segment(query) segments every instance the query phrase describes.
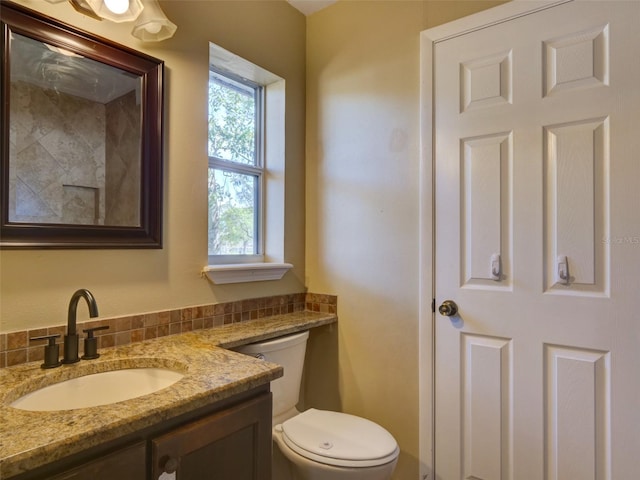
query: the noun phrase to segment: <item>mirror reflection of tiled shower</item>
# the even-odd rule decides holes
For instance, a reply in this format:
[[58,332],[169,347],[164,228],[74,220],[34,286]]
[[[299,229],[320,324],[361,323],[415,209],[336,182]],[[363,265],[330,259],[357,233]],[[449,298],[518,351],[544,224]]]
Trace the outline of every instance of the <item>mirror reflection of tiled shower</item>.
[[130,92],[105,104],[19,81],[12,81],[11,86],[11,137],[10,160],[11,164],[9,217],[12,222],[139,226],[140,142],[140,109],[134,92]]
[[63,185],[62,223],[69,224],[100,224],[103,220],[100,216],[100,189],[92,187],[79,186],[73,185]]

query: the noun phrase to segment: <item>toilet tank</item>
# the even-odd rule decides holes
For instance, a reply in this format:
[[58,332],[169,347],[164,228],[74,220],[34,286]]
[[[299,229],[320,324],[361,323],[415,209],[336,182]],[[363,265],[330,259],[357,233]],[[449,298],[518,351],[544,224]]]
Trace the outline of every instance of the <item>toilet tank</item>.
[[284,371],[283,376],[271,382],[271,390],[273,394],[273,413],[274,425],[283,421],[297,414],[295,407],[298,402],[307,340],[309,335],[308,331],[302,332],[234,348],[238,352],[262,358],[269,362],[281,365]]

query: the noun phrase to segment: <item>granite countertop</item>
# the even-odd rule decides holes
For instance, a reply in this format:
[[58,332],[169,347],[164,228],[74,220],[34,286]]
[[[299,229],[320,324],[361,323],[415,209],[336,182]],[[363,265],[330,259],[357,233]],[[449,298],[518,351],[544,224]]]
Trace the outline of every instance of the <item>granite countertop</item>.
[[[40,362],[0,369],[0,478],[7,478],[126,435],[163,421],[214,403],[267,383],[281,376],[283,371],[280,366],[227,350],[238,345],[246,344],[335,322],[336,315],[304,311],[238,323],[101,350],[100,358],[48,370],[40,369]],[[162,367],[184,372],[184,377],[169,387],[155,393],[109,405],[63,411],[35,412],[15,409],[7,405],[24,394],[58,381],[92,373],[131,367]]]

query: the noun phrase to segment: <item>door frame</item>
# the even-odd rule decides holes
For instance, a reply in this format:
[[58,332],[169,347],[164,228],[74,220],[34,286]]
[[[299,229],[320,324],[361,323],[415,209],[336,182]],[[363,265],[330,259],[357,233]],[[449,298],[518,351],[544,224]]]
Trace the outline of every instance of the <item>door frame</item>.
[[434,480],[435,456],[435,313],[435,195],[434,174],[435,166],[433,138],[435,113],[433,107],[434,77],[433,53],[436,44],[445,40],[511,20],[516,18],[577,0],[515,0],[504,4],[421,32],[420,37],[420,74],[419,123],[420,135],[419,204],[419,301],[418,309],[419,323],[419,459],[420,466],[419,475],[420,480]]

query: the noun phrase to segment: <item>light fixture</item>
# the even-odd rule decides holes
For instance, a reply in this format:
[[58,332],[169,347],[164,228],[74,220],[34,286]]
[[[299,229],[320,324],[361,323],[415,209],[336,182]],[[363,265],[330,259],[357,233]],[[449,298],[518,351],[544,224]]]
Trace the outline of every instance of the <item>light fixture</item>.
[[141,0],[85,0],[97,15],[104,19],[110,20],[117,23],[133,21],[137,18],[142,11],[143,7]]
[[[80,13],[91,17],[98,20],[102,20],[102,18],[96,14],[92,7],[88,4],[87,0],[69,0],[74,9]],[[46,0],[52,3],[58,3],[57,0]]]
[[115,14],[120,15],[124,14],[128,10],[130,5],[129,0],[104,0],[104,4],[106,8]]
[[156,0],[143,0],[144,9],[135,23],[131,34],[143,41],[161,41],[173,36],[178,27],[168,19]]
[[172,37],[178,27],[166,17],[157,0],[45,0],[49,3],[55,4],[68,1],[76,11],[98,20],[106,19],[118,23],[136,21],[131,34],[144,42],[158,42]]

